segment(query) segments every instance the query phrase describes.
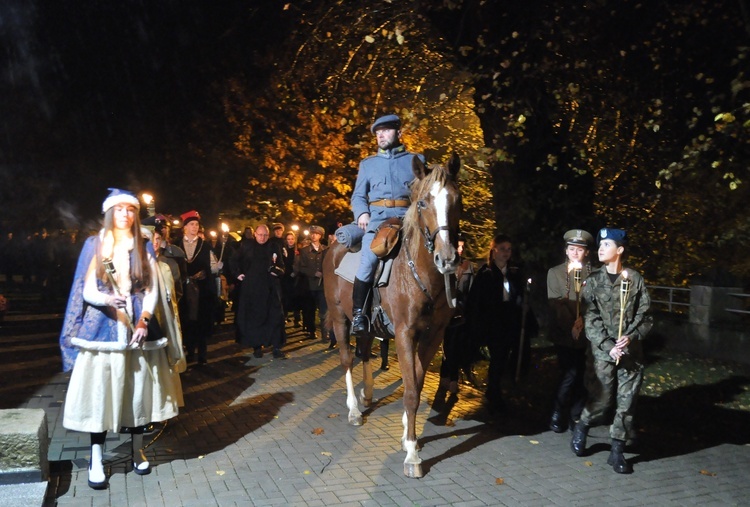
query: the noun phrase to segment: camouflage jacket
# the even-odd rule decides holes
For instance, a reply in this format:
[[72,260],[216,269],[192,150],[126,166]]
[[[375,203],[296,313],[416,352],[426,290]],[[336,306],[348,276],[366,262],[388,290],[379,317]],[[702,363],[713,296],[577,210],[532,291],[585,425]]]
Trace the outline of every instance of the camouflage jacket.
[[[588,306],[584,317],[586,336],[591,343],[592,352],[596,359],[614,362],[608,354],[617,341],[620,322],[622,272],[612,284],[606,269],[602,267],[591,274],[586,280],[582,296]],[[643,362],[642,342],[652,326],[652,318],[647,312],[650,306],[650,297],[641,274],[631,269],[627,269],[630,286],[623,316],[622,335],[629,335],[632,341],[628,347],[629,358],[637,362]]]

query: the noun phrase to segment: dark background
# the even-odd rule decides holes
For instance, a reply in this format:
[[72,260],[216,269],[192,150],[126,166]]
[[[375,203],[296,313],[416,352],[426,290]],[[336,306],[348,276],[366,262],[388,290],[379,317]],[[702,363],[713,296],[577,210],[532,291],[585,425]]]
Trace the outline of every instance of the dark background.
[[[221,120],[221,81],[230,71],[252,85],[262,83],[261,62],[266,48],[283,38],[283,3],[258,1],[185,2],[181,1],[103,2],[72,0],[57,2],[10,0],[0,4],[0,64],[4,70],[0,83],[3,99],[0,111],[0,167],[6,204],[14,203],[3,216],[2,228],[11,230],[55,220],[56,215],[65,217],[63,225],[72,226],[78,220],[95,219],[107,188],[113,186],[151,192],[158,196],[157,208],[175,214],[207,205],[213,211],[216,195],[205,195],[206,182],[217,176],[211,167],[201,167],[198,145],[212,142],[201,135],[206,125]],[[221,185],[221,201],[241,199],[245,177],[241,174]]]

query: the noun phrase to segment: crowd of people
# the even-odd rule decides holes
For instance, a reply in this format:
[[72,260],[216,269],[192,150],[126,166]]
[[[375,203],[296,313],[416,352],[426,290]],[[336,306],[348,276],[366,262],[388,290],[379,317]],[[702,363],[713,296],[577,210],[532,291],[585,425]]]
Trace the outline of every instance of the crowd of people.
[[[102,205],[103,227],[85,238],[59,236],[54,242],[45,232],[24,248],[10,234],[2,246],[3,269],[11,284],[19,273],[27,284],[34,278],[43,288],[52,280],[51,265],[63,280],[67,268],[70,291],[60,339],[64,371],[72,371],[63,418],[65,428],[91,434],[90,488],[103,489],[108,483],[101,460],[108,430],[132,434],[132,468],[140,476],[152,470],[143,449],[143,434],[149,426],[176,416],[183,401],[180,374],[191,364],[198,368],[208,362],[208,344],[216,323],[223,322],[227,306],[234,310],[236,341],[260,359],[269,348],[275,359],[286,359],[287,323],[302,330],[306,340],[318,338],[332,350],[338,345],[332,330],[326,327],[323,264],[328,245],[336,239],[335,231],[314,224],[302,239],[279,223],[247,227],[238,241],[227,232],[206,235],[200,213],[194,209],[181,214],[182,229],[173,232],[171,218],[153,213],[141,221],[139,199],[131,192],[112,188]],[[548,338],[554,345],[561,378],[551,398],[550,429],[558,433],[572,430],[571,450],[583,456],[589,426],[610,421],[611,453],[608,462],[618,474],[633,472],[623,454],[626,442],[634,437],[634,410],[643,375],[642,340],[650,329],[648,292],[639,273],[622,265],[628,240],[624,229],[603,228],[596,239],[585,230],[573,229],[564,234],[565,260],[548,271]],[[489,413],[501,415],[507,411],[502,383],[509,373],[517,382],[529,369],[531,339],[538,335],[538,322],[529,302],[529,281],[514,260],[512,237],[497,233],[484,260],[477,265],[462,256],[457,273],[457,310],[444,338],[440,387],[458,394],[460,373],[477,386],[473,366],[482,351],[489,360],[485,398]],[[378,141],[378,154],[363,161],[352,199],[354,222],[362,230],[363,244],[371,242],[379,224],[402,215],[409,204],[408,152],[401,143],[400,120],[395,114],[378,118],[370,129]],[[375,258],[365,246],[354,284],[351,335],[370,333],[369,304]],[[594,269],[588,254],[597,241],[600,268]],[[384,339],[382,369],[388,369],[388,339]],[[458,253],[463,256],[464,237],[458,234]]]
[[81,234],[76,230],[71,231],[54,229],[49,232],[45,227],[40,230],[26,235],[7,231],[0,239],[0,272],[5,276],[5,290],[9,292],[16,290],[32,289],[39,290],[45,301],[54,301],[65,297],[70,287],[77,257],[88,234]]
[[[625,444],[636,439],[634,420],[636,403],[643,378],[644,361],[642,343],[651,328],[650,298],[641,274],[622,265],[628,241],[626,230],[603,227],[599,232],[597,256],[602,267],[594,269],[588,253],[595,245],[595,238],[585,230],[575,229],[564,233],[566,261],[549,269],[547,279],[548,312],[546,338],[553,343],[560,377],[552,396],[549,429],[559,434],[571,430],[571,449],[576,456],[585,456],[588,431],[592,425],[610,423],[611,450],[607,462],[616,473],[627,474],[634,470],[624,456]],[[500,234],[493,238],[487,258],[478,270],[464,259],[457,273],[458,303],[455,317],[445,334],[441,372],[441,388],[457,393],[459,372],[462,368],[468,380],[476,384],[472,367],[482,348],[486,349],[489,360],[485,398],[489,414],[504,415],[506,411],[503,395],[503,377],[509,369],[517,382],[526,374],[531,356],[530,341],[539,331],[536,319],[529,305],[527,279],[513,262],[511,237]]]
[[[571,449],[577,456],[584,455],[589,425],[612,421],[610,432],[612,443],[608,462],[617,473],[631,473],[632,467],[623,456],[626,441],[635,438],[633,421],[636,402],[643,376],[642,342],[652,325],[647,311],[651,301],[640,273],[622,266],[628,239],[623,229],[603,228],[598,235],[598,259],[602,266],[593,271],[588,256],[595,244],[592,235],[578,228],[564,234],[566,261],[548,272],[549,336],[555,346],[561,378],[553,398],[549,427],[558,434],[572,427]],[[538,324],[529,302],[529,280],[514,262],[512,237],[498,233],[493,239],[486,258],[477,271],[469,261],[462,260],[457,271],[457,311],[444,336],[440,386],[456,394],[458,390],[458,374],[462,368],[469,379],[473,378],[472,365],[483,348],[490,359],[485,396],[488,412],[499,414],[505,412],[502,383],[507,371],[513,372],[515,381],[519,381],[529,369],[531,339],[538,334]],[[351,333],[356,336],[372,331],[368,309],[377,255],[369,248],[380,226],[394,219],[403,219],[410,204],[411,161],[415,156],[424,161],[423,155],[410,153],[401,141],[401,118],[392,114],[377,118],[370,129],[377,141],[378,151],[361,162],[351,201],[354,220],[363,233],[361,259],[353,284]],[[459,237],[459,252],[464,247]]]

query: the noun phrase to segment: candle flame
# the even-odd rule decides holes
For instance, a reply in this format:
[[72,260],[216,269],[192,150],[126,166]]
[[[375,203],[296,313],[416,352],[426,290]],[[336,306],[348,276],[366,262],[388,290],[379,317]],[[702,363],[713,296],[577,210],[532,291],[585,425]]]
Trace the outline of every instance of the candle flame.
[[582,269],[582,265],[581,263],[577,261],[572,261],[574,262],[569,263],[568,267],[568,271],[569,273],[574,270],[578,270]]

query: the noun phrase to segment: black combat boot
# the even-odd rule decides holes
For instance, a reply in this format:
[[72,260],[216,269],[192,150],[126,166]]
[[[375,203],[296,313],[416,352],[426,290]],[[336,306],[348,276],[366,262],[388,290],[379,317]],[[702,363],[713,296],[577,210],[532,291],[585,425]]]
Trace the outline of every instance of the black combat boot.
[[549,425],[549,428],[556,433],[562,433],[566,430],[561,411],[555,410],[552,414]]
[[587,437],[589,428],[586,424],[581,421],[579,421],[574,428],[571,443],[571,448],[574,453],[578,456],[583,456],[585,452],[586,446]]
[[633,469],[631,464],[627,462],[623,454],[625,443],[623,440],[612,439],[611,444],[611,451],[607,463],[612,466],[614,471],[619,474],[629,474],[633,472]]
[[371,283],[363,281],[355,277],[353,288],[353,304],[352,311],[351,334],[355,336],[364,336],[369,330],[369,326],[367,312],[365,308],[369,294]]

